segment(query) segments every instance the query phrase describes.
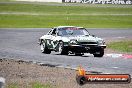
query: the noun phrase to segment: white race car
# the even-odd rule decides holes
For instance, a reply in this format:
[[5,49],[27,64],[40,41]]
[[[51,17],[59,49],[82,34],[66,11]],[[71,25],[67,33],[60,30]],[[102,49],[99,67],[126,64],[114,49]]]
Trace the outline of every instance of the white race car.
[[52,52],[50,51],[55,51],[62,55],[68,55],[70,53],[75,53],[73,54],[78,55],[80,56],[84,54],[84,53],[88,53],[92,54],[96,57],[102,57],[104,54],[104,50],[106,47],[104,40],[102,39],[89,34],[89,33],[86,29],[82,27],[68,26],[57,26],[59,27],[55,27],[50,30],[47,34],[42,36],[39,40],[39,45],[40,43],[42,53],[49,54]]

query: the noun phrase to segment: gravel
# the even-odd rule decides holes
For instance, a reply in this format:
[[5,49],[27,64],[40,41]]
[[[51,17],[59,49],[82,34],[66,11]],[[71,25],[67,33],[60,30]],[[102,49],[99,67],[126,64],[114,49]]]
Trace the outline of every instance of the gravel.
[[17,60],[11,59],[3,58],[1,59],[0,60],[0,77],[4,77],[6,80],[6,88],[12,88],[8,85],[13,84],[17,84],[18,86],[18,88],[32,88],[31,84],[35,83],[33,82],[38,82],[42,84],[50,84],[51,86],[51,88],[132,88],[132,83],[128,84],[86,84],[82,86],[78,85],[75,78],[76,74],[76,71],[74,70],[69,69],[61,68],[46,66],[41,66],[37,64],[29,62],[26,62],[21,60]]

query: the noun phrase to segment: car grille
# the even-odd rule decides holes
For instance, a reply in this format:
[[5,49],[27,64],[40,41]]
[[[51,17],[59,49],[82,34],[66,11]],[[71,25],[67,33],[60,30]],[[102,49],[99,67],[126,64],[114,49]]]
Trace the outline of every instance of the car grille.
[[87,47],[93,47],[99,45],[95,42],[80,42],[80,45]]
[[81,45],[86,44],[98,44],[95,42],[80,42],[80,44],[83,44]]

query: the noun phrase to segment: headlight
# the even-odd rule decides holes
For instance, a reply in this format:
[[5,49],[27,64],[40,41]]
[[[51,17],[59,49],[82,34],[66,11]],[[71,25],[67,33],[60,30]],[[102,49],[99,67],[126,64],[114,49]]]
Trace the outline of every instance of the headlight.
[[78,44],[77,40],[70,40],[70,42],[68,43],[75,45],[73,44]]
[[98,43],[99,45],[103,45],[105,43],[104,40],[99,40]]

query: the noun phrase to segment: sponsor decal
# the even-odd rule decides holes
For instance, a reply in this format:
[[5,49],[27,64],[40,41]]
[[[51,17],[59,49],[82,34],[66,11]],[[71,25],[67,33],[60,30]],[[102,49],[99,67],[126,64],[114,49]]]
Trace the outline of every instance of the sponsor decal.
[[130,83],[131,81],[131,76],[128,74],[90,74],[86,73],[84,69],[80,66],[78,69],[77,73],[76,80],[79,85],[82,85],[88,83]]
[[132,4],[132,0],[62,0],[62,2],[73,3],[83,3],[96,4]]

